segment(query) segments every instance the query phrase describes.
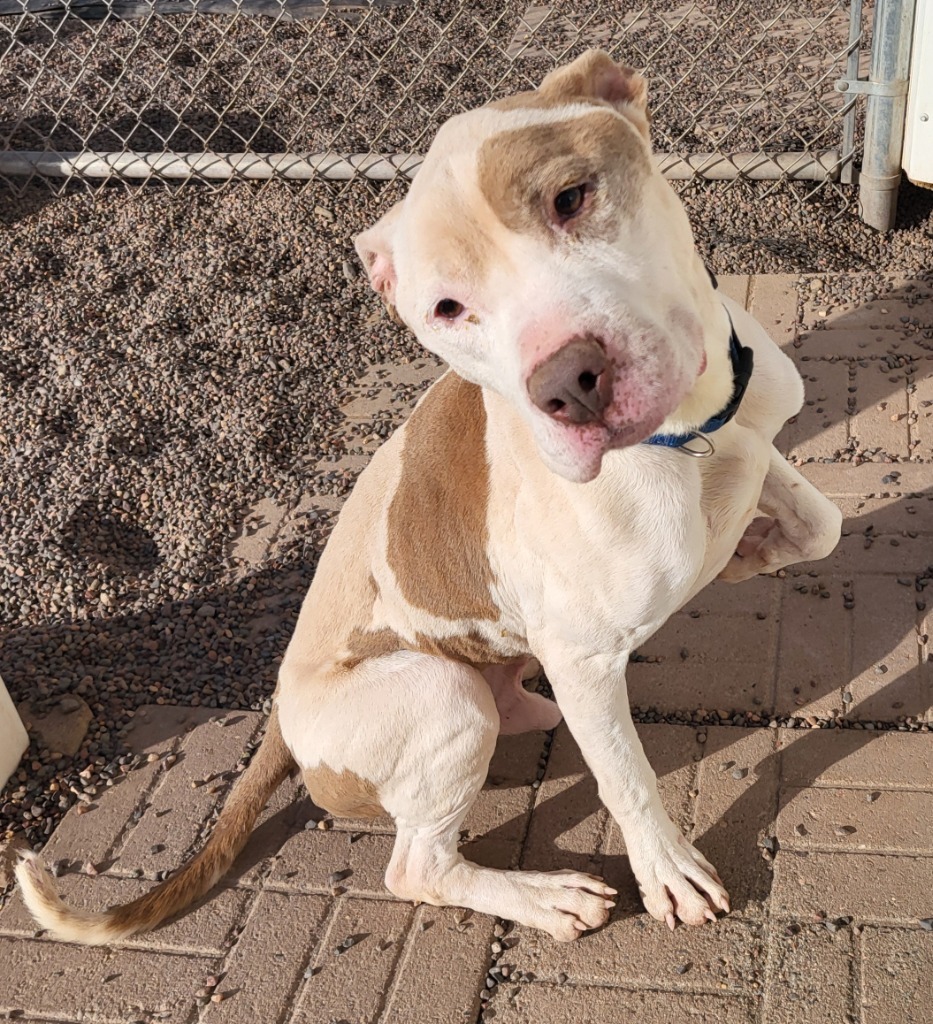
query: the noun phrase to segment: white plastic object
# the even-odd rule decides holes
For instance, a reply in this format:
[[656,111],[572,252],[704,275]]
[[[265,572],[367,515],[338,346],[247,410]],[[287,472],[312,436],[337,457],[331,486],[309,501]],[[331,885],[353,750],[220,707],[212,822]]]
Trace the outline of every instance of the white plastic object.
[[0,789],[4,786],[17,767],[28,745],[28,735],[3,681],[0,678]]

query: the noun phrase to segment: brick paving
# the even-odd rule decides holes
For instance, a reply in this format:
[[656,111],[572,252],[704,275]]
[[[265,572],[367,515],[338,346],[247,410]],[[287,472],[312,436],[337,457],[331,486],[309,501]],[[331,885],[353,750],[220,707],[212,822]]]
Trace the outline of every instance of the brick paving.
[[[642,913],[619,831],[599,803],[595,787],[567,730],[501,739],[484,792],[464,827],[465,854],[483,863],[506,868],[581,868],[602,873],[621,893],[609,926],[569,946],[475,913],[399,903],[382,885],[392,840],[392,822],[331,821],[290,781],[275,795],[238,863],[212,895],[179,921],[114,947],[86,950],[37,935],[16,891],[8,889],[0,910],[0,1015],[23,1022],[318,1024],[372,1022],[704,1022],[719,1024],[933,1024],[933,736],[919,727],[933,721],[933,698],[924,579],[933,558],[933,403],[933,304],[908,282],[859,307],[821,305],[809,278],[725,278],[721,287],[752,308],[807,376],[808,406],[778,444],[846,512],[845,537],[827,561],[733,587],[714,584],[671,620],[631,665],[630,688],[641,735],[672,818],[717,866],[733,896],[733,912],[715,925],[672,933]],[[154,707],[138,715],[133,744],[153,757],[84,807],[72,808],[45,848],[48,859],[61,861],[60,890],[76,905],[96,908],[137,896],[199,845],[225,797],[244,748],[259,736],[261,715]],[[433,360],[371,368],[346,414],[364,423],[438,373]],[[266,557],[301,513],[334,503],[311,496],[297,510],[265,509],[262,529],[233,541],[243,565]]]

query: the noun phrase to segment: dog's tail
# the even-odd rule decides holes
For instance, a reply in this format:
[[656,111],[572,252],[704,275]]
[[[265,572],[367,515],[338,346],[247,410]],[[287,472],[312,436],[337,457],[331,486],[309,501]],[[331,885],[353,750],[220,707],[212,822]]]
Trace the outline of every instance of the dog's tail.
[[153,928],[185,909],[211,889],[229,868],[244,846],[257,819],[271,795],[291,772],[294,762],[283,740],[279,725],[277,708],[273,708],[263,740],[253,759],[233,789],[204,848],[174,875],[134,901],[99,912],[71,909],[58,896],[51,873],[34,853],[26,853],[15,868],[25,904],[40,926],[56,938],[91,945],[107,944]]

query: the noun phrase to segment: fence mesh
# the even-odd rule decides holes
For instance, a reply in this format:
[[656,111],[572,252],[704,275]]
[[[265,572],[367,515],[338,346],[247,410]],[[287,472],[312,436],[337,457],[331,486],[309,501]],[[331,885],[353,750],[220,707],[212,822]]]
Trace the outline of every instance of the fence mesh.
[[156,180],[218,188],[229,178],[305,178],[320,174],[343,179],[362,176],[390,179],[415,167],[438,126],[453,114],[514,91],[534,87],[548,70],[597,45],[649,75],[654,142],[672,176],[752,174],[777,154],[782,177],[808,176],[807,188],[841,188],[837,179],[857,151],[851,130],[844,144],[843,120],[854,119],[856,102],[833,90],[859,40],[850,36],[850,5],[862,0],[797,0],[764,5],[757,0],[670,0],[535,4],[496,0],[468,4],[383,0],[338,3],[296,0],[0,0],[0,178],[17,188],[39,180],[57,192],[70,180],[49,173],[65,170],[86,189],[117,180],[129,184]]

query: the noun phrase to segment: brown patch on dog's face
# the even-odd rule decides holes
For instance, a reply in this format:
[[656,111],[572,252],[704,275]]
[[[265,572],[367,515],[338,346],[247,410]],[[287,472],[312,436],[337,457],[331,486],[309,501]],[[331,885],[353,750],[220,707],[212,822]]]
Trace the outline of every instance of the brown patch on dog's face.
[[[620,218],[637,207],[641,191],[651,171],[650,154],[631,123],[611,110],[596,110],[558,123],[533,125],[493,135],[480,146],[477,165],[478,185],[497,218],[512,231],[553,240],[555,244],[564,239],[578,237],[612,241],[618,236]],[[562,190],[582,185],[590,192],[582,211],[557,231],[553,203]]]
[[371,782],[348,770],[337,772],[324,764],[316,768],[303,770],[302,775],[305,785],[312,800],[316,805],[339,817],[373,818],[383,816],[387,813],[380,803],[376,786]]
[[444,618],[498,620],[499,610],[489,590],[494,577],[487,555],[488,538],[487,509],[489,494],[489,475],[486,451],[486,417],[481,388],[449,372],[431,388],[416,408],[407,428],[401,459],[401,476],[388,513],[387,559],[405,599],[413,606]]

